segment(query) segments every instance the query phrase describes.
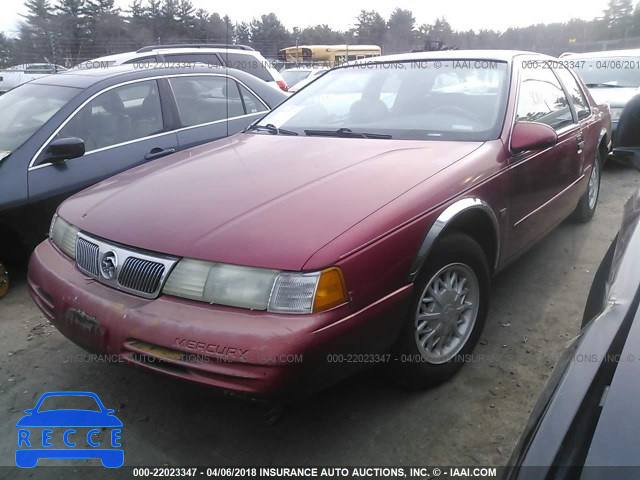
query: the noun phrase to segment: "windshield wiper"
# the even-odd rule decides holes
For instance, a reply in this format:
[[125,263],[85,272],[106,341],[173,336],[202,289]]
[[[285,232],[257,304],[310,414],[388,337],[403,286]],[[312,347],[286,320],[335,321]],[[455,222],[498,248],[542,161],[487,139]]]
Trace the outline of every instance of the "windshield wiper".
[[255,124],[249,126],[245,131],[261,130],[265,130],[274,135],[279,135],[277,134],[285,135],[289,135],[298,136],[298,133],[290,130],[279,128],[274,125],[270,123],[265,125]]
[[589,88],[603,88],[601,87],[608,88],[636,88],[630,86],[613,84],[609,83],[586,83],[588,84],[584,84]]
[[348,128],[340,128],[336,130],[304,130],[304,133],[309,136],[330,136],[352,138],[386,139],[390,139],[393,137],[391,135],[383,134],[369,133],[359,132],[355,132]]

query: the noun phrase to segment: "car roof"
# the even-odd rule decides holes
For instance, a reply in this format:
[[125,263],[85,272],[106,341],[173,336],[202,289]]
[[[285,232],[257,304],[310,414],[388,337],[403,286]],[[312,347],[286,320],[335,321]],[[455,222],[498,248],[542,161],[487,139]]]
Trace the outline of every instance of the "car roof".
[[90,64],[94,62],[112,62],[125,61],[137,58],[154,56],[156,54],[165,54],[184,53],[188,54],[195,53],[226,53],[230,52],[255,56],[259,56],[260,52],[253,50],[247,50],[227,48],[201,47],[203,48],[164,48],[161,47],[142,52],[133,51],[115,54],[100,57],[81,63],[86,64]]
[[250,55],[254,56],[261,55],[259,51],[255,50],[247,50],[232,48],[216,47],[172,48],[163,48],[159,47],[151,50],[138,53],[141,55],[157,52],[162,54],[183,53],[221,53],[221,52],[228,53],[236,53]]
[[386,55],[357,60],[346,63],[352,65],[364,63],[370,63],[402,61],[415,61],[436,59],[449,60],[489,60],[511,62],[515,57],[523,55],[549,58],[550,59],[555,58],[550,56],[529,51],[507,50],[492,49],[490,50],[452,50],[406,53],[402,54]]
[[563,58],[597,58],[620,57],[636,56],[640,57],[640,49],[627,49],[623,50],[599,51],[590,52],[578,53],[571,53],[564,56]]
[[197,64],[189,64],[188,68],[181,66],[174,66],[146,68],[141,68],[135,65],[125,65],[103,68],[75,69],[37,79],[30,82],[32,84],[42,84],[80,88],[87,88],[95,84],[112,79],[133,79],[178,74],[209,73],[227,74],[244,82],[253,81],[248,79],[257,79],[252,75],[235,69],[218,66],[213,66]]

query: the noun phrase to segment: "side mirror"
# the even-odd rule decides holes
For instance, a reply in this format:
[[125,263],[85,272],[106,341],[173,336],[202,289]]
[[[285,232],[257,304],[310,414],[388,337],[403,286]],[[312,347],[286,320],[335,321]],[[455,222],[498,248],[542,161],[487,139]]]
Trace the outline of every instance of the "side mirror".
[[635,168],[640,170],[640,147],[615,147],[609,155],[609,158],[627,166]]
[[556,144],[558,140],[555,130],[547,125],[541,123],[533,122],[520,121],[515,123],[512,131],[511,140],[511,152],[518,153],[529,150],[537,150],[547,148]]
[[80,157],[85,154],[85,144],[82,139],[75,137],[70,137],[66,138],[61,138],[53,140],[45,149],[43,153],[42,159],[39,163],[51,162],[52,163],[58,162],[69,159]]

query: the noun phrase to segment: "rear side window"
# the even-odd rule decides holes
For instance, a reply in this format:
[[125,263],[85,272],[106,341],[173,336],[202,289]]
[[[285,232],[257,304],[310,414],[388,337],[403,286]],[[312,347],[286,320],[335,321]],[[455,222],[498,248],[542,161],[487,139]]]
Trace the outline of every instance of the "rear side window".
[[557,130],[574,123],[567,98],[558,80],[549,68],[532,68],[530,69],[523,69],[516,116],[516,120],[544,123]]
[[227,67],[237,69],[253,75],[265,81],[272,81],[274,80],[271,74],[267,68],[264,61],[252,55],[236,53],[234,52],[225,52],[220,54]]
[[217,55],[213,53],[186,53],[182,54],[170,54],[164,55],[165,60],[169,62],[184,63],[202,63],[211,66],[220,66],[221,63]]
[[566,67],[556,69],[556,72],[564,85],[575,108],[578,119],[584,119],[590,115],[590,108],[582,90],[574,77]]
[[229,77],[221,76],[185,76],[168,79],[174,93],[181,121],[183,127],[187,127],[219,121],[232,117],[243,116],[245,112],[237,82]]
[[261,101],[245,87],[243,85],[239,85],[240,90],[244,103],[245,109],[247,114],[259,113],[268,110],[262,101]]

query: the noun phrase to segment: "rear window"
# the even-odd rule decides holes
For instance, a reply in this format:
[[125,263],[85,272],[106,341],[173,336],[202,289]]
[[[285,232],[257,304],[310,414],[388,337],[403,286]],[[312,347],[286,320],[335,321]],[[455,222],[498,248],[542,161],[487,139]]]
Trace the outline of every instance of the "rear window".
[[566,59],[588,87],[593,88],[636,88],[640,86],[640,75],[638,75],[638,69],[640,69],[640,57],[612,57],[590,58],[569,57]]
[[311,72],[307,70],[285,70],[280,73],[287,84],[287,85],[292,86],[300,82],[305,79],[309,76]]
[[267,67],[266,60],[252,55],[236,53],[237,52],[223,52],[221,55],[227,67],[237,69],[248,73],[265,81],[273,81],[274,79]]

